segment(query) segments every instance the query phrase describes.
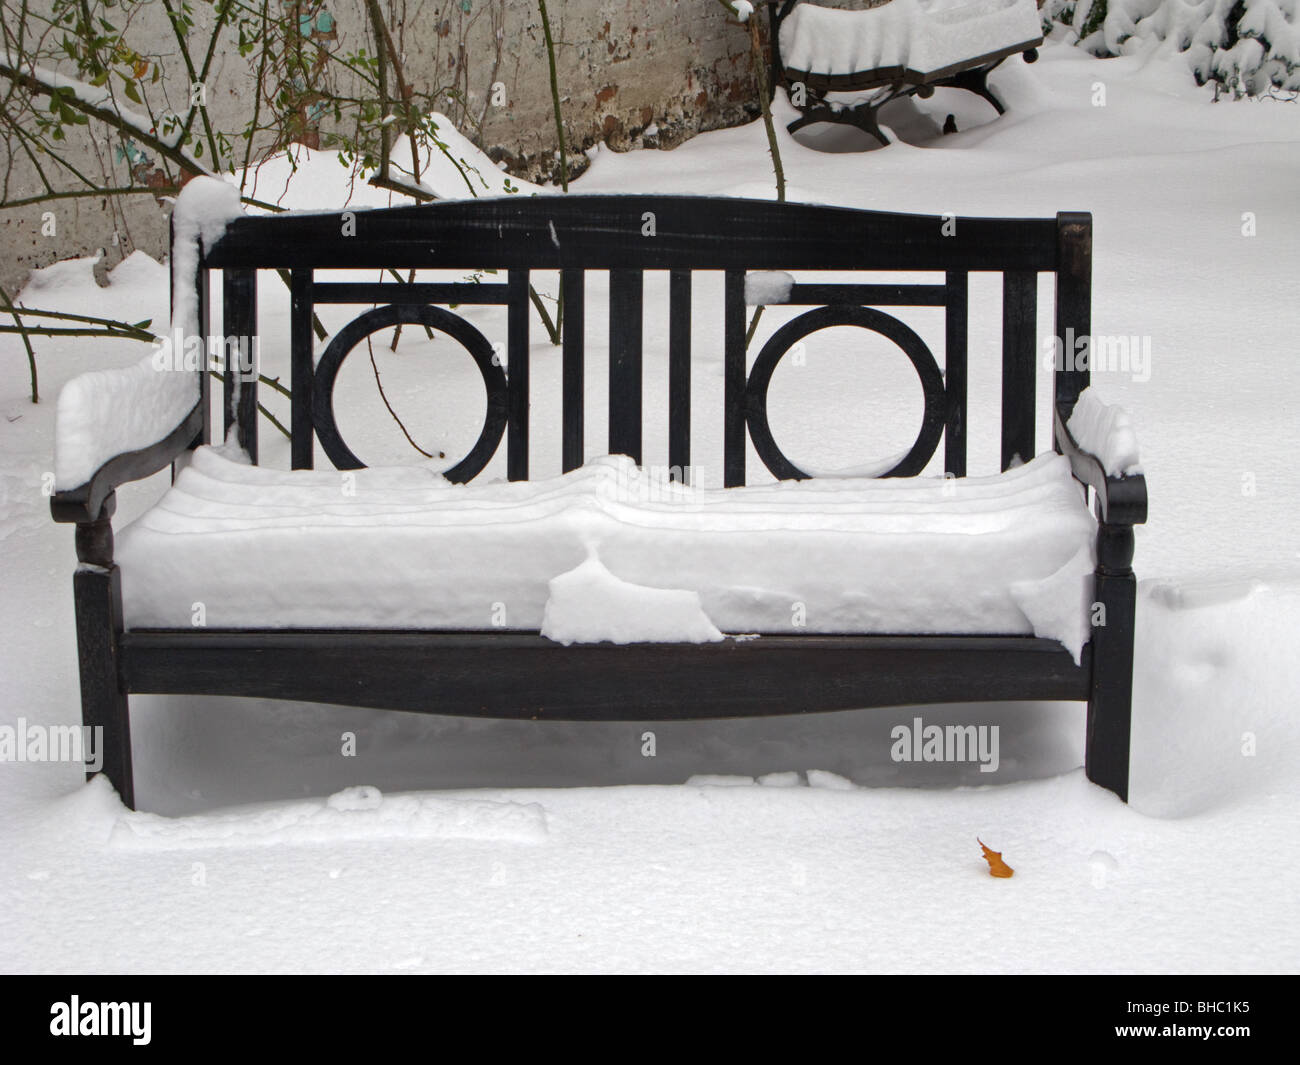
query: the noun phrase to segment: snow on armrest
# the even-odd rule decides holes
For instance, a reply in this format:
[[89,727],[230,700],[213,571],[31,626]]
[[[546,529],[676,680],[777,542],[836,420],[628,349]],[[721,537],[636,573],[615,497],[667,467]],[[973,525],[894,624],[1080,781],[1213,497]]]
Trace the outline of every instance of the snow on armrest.
[[55,480],[58,491],[73,489],[89,481],[98,469],[115,456],[143,449],[163,440],[180,425],[200,398],[198,372],[155,368],[151,354],[132,367],[85,373],[66,383],[58,398],[55,443]]
[[74,489],[89,481],[98,469],[114,457],[146,448],[163,440],[181,424],[200,398],[200,375],[208,360],[200,343],[197,368],[189,356],[187,339],[206,334],[199,321],[195,280],[203,249],[211,247],[222,235],[229,220],[241,214],[238,188],[214,178],[200,177],[188,182],[177,198],[172,217],[173,236],[171,268],[174,294],[170,338],[134,366],[90,372],[69,380],[60,393],[56,409],[55,480],[58,491]]
[[1121,406],[1104,404],[1090,386],[1081,392],[1067,424],[1068,431],[1080,448],[1096,457],[1109,477],[1126,477],[1142,473],[1137,438],[1129,415]]

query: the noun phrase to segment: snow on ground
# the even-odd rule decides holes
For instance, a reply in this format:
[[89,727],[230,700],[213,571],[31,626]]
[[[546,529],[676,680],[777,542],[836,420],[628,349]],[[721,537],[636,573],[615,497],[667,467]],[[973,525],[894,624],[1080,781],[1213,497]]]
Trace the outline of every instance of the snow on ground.
[[[781,138],[792,197],[880,209],[1030,216],[1084,208],[1096,215],[1094,333],[1149,338],[1149,364],[1094,375],[1098,396],[1131,412],[1151,493],[1151,523],[1138,532],[1139,608],[1131,806],[1086,783],[1080,770],[1084,711],[1073,704],[905,708],[785,719],[643,726],[490,722],[215,699],[134,699],[139,814],[125,813],[102,780],[84,787],[74,764],[0,764],[0,967],[15,970],[629,970],[1296,971],[1300,856],[1300,670],[1293,651],[1300,620],[1300,478],[1286,445],[1294,436],[1298,321],[1300,110],[1278,102],[1211,105],[1176,61],[1102,60],[1050,43],[1035,66],[1008,62],[992,79],[1010,112],[995,122],[980,101],[947,91],[885,110],[898,143],[876,152],[815,151]],[[52,469],[54,396],[76,372],[137,362],[138,344],[37,341],[44,402],[27,403],[25,355],[12,335],[0,341],[0,536],[4,571],[1,726],[79,721],[71,600],[72,530],[50,524],[41,476]],[[809,338],[806,365],[780,367],[772,391],[773,430],[794,459],[822,469],[858,465],[908,447],[921,411],[910,369],[843,329]],[[703,135],[670,152],[597,153],[574,190],[772,195],[761,124]],[[464,449],[478,428],[456,403],[475,372],[409,329],[397,354],[374,344],[386,389],[425,448]],[[86,260],[46,270],[23,293],[31,304],[166,323],[167,269],[135,255],[99,290]],[[927,722],[999,725],[999,766],[891,761],[891,729]],[[697,292],[696,432],[704,484],[719,473],[716,289]],[[339,378],[356,411],[340,427],[363,459],[412,459],[378,401],[366,358],[353,358]],[[998,385],[971,357],[972,474],[996,464]],[[283,373],[287,299],[274,276],[262,282],[266,368]],[[647,452],[662,448],[663,336],[647,332]],[[293,204],[338,207],[336,163],[321,178],[307,165],[294,180]],[[536,330],[533,375],[538,407],[556,396],[558,360]],[[992,312],[972,325],[971,352],[997,351],[996,288],[977,278],[973,300],[993,298]],[[119,528],[160,495],[164,478],[121,492]],[[535,475],[558,468],[558,424],[537,427]],[[601,313],[589,317],[591,397],[603,396]],[[1017,870],[1010,881],[987,877],[977,834]],[[286,446],[264,425],[265,461],[287,466]],[[650,281],[646,321],[662,321],[665,287]],[[589,453],[605,433],[596,401],[589,408]],[[791,314],[768,308],[756,345]],[[920,312],[914,327],[932,343],[942,326]],[[463,309],[491,337],[493,310]],[[841,150],[850,131],[832,131],[819,144]],[[339,757],[345,733],[356,734],[356,757]],[[938,135],[949,111],[963,133]],[[604,285],[593,276],[588,297],[598,308]]]

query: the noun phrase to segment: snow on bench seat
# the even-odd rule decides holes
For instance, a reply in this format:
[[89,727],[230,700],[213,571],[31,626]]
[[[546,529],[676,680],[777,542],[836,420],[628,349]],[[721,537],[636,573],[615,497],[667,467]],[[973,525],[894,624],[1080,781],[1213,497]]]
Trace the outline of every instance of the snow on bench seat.
[[[128,628],[189,628],[201,602],[206,626],[228,628],[382,628],[543,630],[552,581],[596,560],[618,583],[621,610],[627,611],[628,585],[697,593],[706,618],[723,633],[1031,633],[1035,629],[1018,605],[1075,559],[1086,559],[1096,529],[1064,457],[1046,454],[997,476],[981,478],[825,479],[728,489],[707,489],[650,480],[625,457],[599,458],[563,476],[537,481],[455,485],[425,467],[289,472],[242,465],[204,447],[159,502],[119,534],[118,553]],[[600,589],[602,581],[558,581],[571,616],[574,586]],[[660,631],[655,639],[708,639],[706,623],[678,636]],[[1084,604],[1070,596],[1071,623]],[[588,631],[581,639],[622,638]]]
[[892,0],[884,5],[866,10],[833,9],[800,2],[781,23],[779,39],[782,61],[787,70],[822,75],[839,76],[894,69],[906,70],[912,78],[921,79],[971,64],[973,60],[1039,41],[1043,35],[1035,0]]

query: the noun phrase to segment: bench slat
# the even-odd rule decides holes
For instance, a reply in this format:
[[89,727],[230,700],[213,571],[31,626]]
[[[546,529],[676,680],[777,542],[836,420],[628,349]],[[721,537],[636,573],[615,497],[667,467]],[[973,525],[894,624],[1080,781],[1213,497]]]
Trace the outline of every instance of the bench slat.
[[1037,274],[1027,271],[1008,271],[1003,278],[1003,306],[1002,431],[1001,470],[1008,470],[1014,458],[1026,463],[1035,453],[1035,431],[1036,377],[1035,344],[1037,313]]
[[1073,366],[1074,342],[1083,337],[1090,337],[1091,305],[1091,266],[1092,238],[1091,215],[1084,213],[1060,213],[1058,217],[1059,247],[1056,277],[1055,334],[1066,360],[1064,366],[1058,366],[1055,376],[1055,402],[1063,421],[1068,421],[1079,395],[1089,385],[1090,373],[1088,368],[1078,369]]
[[746,329],[745,270],[728,270],[724,277],[724,487],[735,487],[745,485],[746,447],[746,422],[744,408],[747,376],[745,335]]
[[960,271],[949,271],[945,282],[948,290],[945,319],[945,389],[947,397],[947,417],[945,427],[945,473],[960,477],[966,476],[967,456],[966,439],[967,401],[968,274]]
[[584,393],[585,325],[585,270],[578,268],[567,268],[560,274],[563,293],[562,416],[562,468],[565,473],[583,465],[585,457]]
[[520,719],[637,721],[773,715],[961,700],[1086,699],[1092,672],[1092,646],[1084,646],[1080,666],[1058,642],[1027,636],[782,635],[699,644],[661,643],[560,645],[532,632],[229,631],[198,629],[127,631],[122,638],[122,673],[125,690],[137,693],[209,694],[296,699],[429,713]]
[[882,284],[796,283],[791,288],[789,296],[782,305],[808,305],[855,304],[865,306],[944,306],[947,296],[947,287],[941,284]]
[[690,465],[691,409],[691,329],[692,291],[691,272],[687,270],[674,270],[669,275],[669,458],[670,476],[675,480],[687,480],[686,469]]
[[[1058,227],[1053,219],[958,218],[955,231],[946,236],[943,217],[866,211],[848,208],[715,197],[576,195],[440,202],[419,206],[354,211],[358,236],[340,241],[341,212],[248,216],[233,221],[204,259],[208,267],[435,269],[557,269],[579,263],[587,269],[803,270],[1054,270]],[[647,235],[647,214],[654,217],[654,235]]]
[[510,297],[507,314],[508,327],[507,356],[508,363],[507,424],[507,476],[510,481],[527,480],[529,476],[529,303],[530,271],[526,269],[511,269],[508,274]]
[[609,453],[628,455],[639,465],[642,460],[642,349],[643,319],[643,273],[638,270],[610,270],[609,327],[609,423],[608,429]]
[[314,369],[312,320],[313,314],[312,292],[313,272],[309,269],[292,270],[291,279],[291,468],[296,469],[312,469],[314,465],[314,433],[311,411]]
[[442,283],[365,282],[330,282],[313,285],[313,298],[316,303],[345,304],[443,304],[506,305],[509,301],[509,285],[501,283],[478,283],[466,282]]
[[[232,425],[237,426],[237,442],[248,454],[255,465],[258,460],[258,435],[256,363],[251,374],[243,374],[234,356],[252,357],[257,333],[257,297],[256,270],[228,270],[223,272],[223,334],[226,339],[225,356],[227,360],[223,382],[223,438],[228,435]],[[231,338],[236,338],[236,346],[232,351]]]
[[[210,270],[201,266],[197,269],[196,288],[196,311],[199,330],[204,336],[208,335],[210,326],[211,284]],[[200,401],[199,408],[202,415],[202,424],[197,442],[206,445],[211,444],[210,379],[208,373],[199,373]]]

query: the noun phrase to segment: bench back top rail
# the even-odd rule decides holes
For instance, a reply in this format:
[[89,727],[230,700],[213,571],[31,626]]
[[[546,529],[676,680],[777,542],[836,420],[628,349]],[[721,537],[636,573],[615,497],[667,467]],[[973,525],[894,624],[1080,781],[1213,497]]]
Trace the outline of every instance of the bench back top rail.
[[[669,271],[669,372],[669,469],[690,467],[691,292],[694,271],[724,272],[724,484],[745,484],[747,438],[772,474],[785,478],[806,476],[780,452],[767,423],[766,390],[781,356],[816,329],[849,324],[882,334],[902,349],[920,376],[925,402],[922,428],[911,451],[886,476],[919,474],[943,440],[945,471],[965,475],[968,285],[970,272],[1002,273],[1002,466],[1034,454],[1035,391],[1039,352],[1037,333],[1037,274],[1055,274],[1055,336],[1088,336],[1090,323],[1091,217],[1081,212],[1044,219],[953,218],[715,197],[574,195],[443,202],[422,206],[239,217],[202,257],[196,278],[205,329],[209,270],[222,271],[224,337],[257,336],[256,270],[287,271],[291,292],[291,430],[293,468],[312,467],[315,440],[340,470],[363,465],[339,434],[333,411],[335,377],[347,353],[374,331],[400,323],[426,325],[459,341],[478,365],[489,397],[482,431],[470,452],[447,472],[452,479],[468,481],[485,467],[505,438],[509,479],[529,476],[529,365],[530,271],[560,271],[563,286],[562,463],[566,471],[583,463],[585,271],[609,271],[609,452],[642,461],[642,352],[644,271]],[[796,283],[786,303],[811,308],[778,329],[758,351],[747,353],[745,279],[749,271],[934,272],[941,277],[916,284]],[[503,281],[398,284],[325,280],[320,271],[357,269],[500,270]],[[257,382],[236,380],[232,364],[224,381],[224,422],[256,460]],[[945,313],[943,370],[924,341],[884,307],[941,306]],[[446,307],[472,303],[504,305],[507,319],[506,366],[479,329]],[[317,356],[311,322],[317,304],[376,304],[343,327]],[[1089,375],[1066,360],[1056,365],[1056,409],[1067,419]]]

